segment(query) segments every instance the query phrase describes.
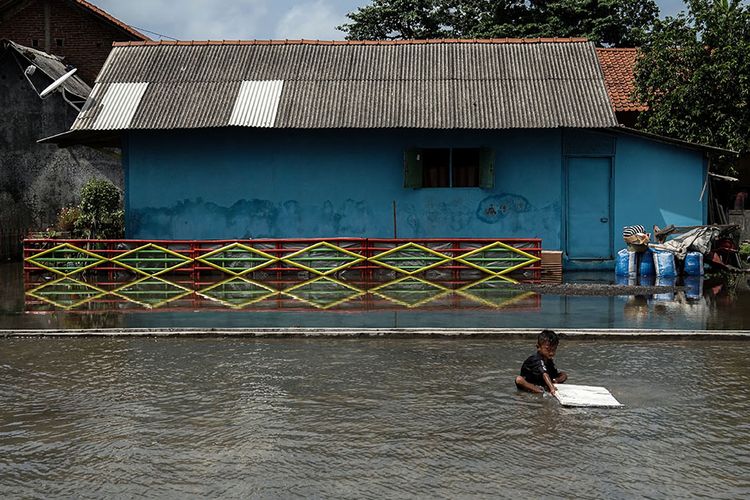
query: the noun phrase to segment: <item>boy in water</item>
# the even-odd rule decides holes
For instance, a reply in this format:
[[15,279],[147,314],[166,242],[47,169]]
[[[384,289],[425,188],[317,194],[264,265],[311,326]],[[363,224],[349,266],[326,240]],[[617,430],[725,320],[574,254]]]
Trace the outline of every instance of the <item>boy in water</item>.
[[522,365],[520,375],[516,377],[515,381],[517,388],[536,393],[543,393],[546,387],[549,392],[554,395],[556,390],[553,384],[558,383],[564,383],[567,379],[567,374],[556,369],[553,361],[559,342],[559,337],[553,330],[544,330],[538,335],[537,342],[537,352],[526,359]]

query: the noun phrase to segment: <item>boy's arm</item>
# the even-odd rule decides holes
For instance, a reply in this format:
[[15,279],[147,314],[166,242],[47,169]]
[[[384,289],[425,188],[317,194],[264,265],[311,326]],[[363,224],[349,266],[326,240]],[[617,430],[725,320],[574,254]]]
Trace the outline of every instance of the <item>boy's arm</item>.
[[543,393],[543,389],[540,387],[527,381],[522,377],[518,376],[515,381],[517,386],[522,388],[530,392],[537,393]]
[[548,373],[544,371],[543,376],[543,378],[551,395],[553,395],[556,393],[556,389]]

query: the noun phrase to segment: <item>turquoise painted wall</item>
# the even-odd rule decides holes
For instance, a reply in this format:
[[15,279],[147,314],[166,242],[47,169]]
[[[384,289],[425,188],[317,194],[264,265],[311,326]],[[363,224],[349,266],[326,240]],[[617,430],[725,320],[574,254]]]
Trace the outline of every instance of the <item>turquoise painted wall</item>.
[[[581,131],[542,130],[473,131],[407,130],[266,130],[234,128],[167,132],[133,131],[125,142],[127,236],[136,239],[196,239],[284,237],[393,237],[393,201],[396,201],[398,238],[453,237],[541,237],[545,250],[565,249],[565,166],[571,140],[594,143],[573,148],[573,153],[611,154],[614,175],[611,196],[613,250],[623,247],[620,232],[625,224],[691,225],[705,222],[705,202],[698,201],[705,171],[702,152],[621,134],[593,134],[594,140]],[[408,189],[403,187],[403,152],[413,147],[489,147],[495,150],[495,187],[491,189],[469,188]],[[613,146],[610,152],[596,145],[596,136]]]
[[678,226],[700,225],[706,223],[707,194],[700,200],[701,193],[705,179],[705,164],[701,152],[633,136],[621,135],[617,141],[617,152],[614,177],[615,227],[620,228],[626,225],[637,224],[644,225],[650,233],[654,224],[663,227],[670,224]]
[[[561,236],[561,135],[558,130],[514,131],[324,130],[301,131],[234,129],[169,132],[132,132],[127,142],[127,234],[132,238],[197,239],[267,237],[393,237],[393,201],[396,201],[398,238],[442,237],[541,237],[547,248],[559,248]],[[495,152],[495,189],[447,188],[411,189],[403,188],[403,153],[410,147],[492,147]]]

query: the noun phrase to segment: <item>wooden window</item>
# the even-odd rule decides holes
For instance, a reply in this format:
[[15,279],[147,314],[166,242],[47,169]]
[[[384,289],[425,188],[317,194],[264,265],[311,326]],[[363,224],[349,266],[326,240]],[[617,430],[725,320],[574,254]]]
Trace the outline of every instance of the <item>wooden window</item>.
[[494,155],[492,150],[488,148],[425,148],[421,149],[412,149],[405,151],[404,168],[404,186],[408,188],[469,187],[492,188],[494,184]]

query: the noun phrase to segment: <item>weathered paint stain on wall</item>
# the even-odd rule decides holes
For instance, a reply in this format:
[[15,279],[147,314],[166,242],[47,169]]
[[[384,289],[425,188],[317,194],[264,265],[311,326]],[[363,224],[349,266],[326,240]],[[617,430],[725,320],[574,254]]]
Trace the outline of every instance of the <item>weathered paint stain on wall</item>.
[[481,201],[476,213],[479,220],[489,224],[495,224],[513,215],[528,213],[531,209],[530,203],[525,197],[517,195],[505,193],[490,196]]
[[328,199],[320,205],[302,204],[294,199],[278,202],[260,199],[240,200],[227,207],[197,198],[183,200],[170,207],[146,207],[130,210],[128,217],[129,231],[138,234],[146,228],[154,234],[182,235],[176,238],[201,239],[212,239],[222,237],[217,235],[216,226],[233,238],[281,237],[277,228],[285,228],[309,236],[345,234],[362,234],[366,232],[368,215],[365,202],[348,199],[335,207]]

